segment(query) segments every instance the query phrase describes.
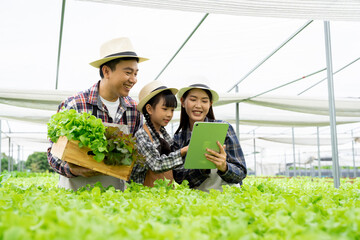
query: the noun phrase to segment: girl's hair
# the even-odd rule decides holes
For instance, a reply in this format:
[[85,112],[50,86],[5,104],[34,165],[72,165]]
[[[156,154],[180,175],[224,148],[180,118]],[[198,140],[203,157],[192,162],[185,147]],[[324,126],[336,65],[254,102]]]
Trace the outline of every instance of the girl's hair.
[[[147,125],[150,127],[155,134],[158,139],[159,139],[160,143],[158,151],[162,154],[166,154],[167,155],[171,152],[171,148],[168,142],[167,142],[162,138],[161,138],[159,134],[155,129],[151,121],[150,115],[149,114],[146,109],[146,104],[150,104],[152,108],[155,108],[158,103],[159,103],[161,99],[164,99],[164,106],[176,108],[177,106],[177,101],[175,95],[169,90],[164,90],[153,97],[145,104],[142,110],[144,116],[146,120]],[[161,133],[165,136],[166,132],[165,128],[160,128]]]
[[[189,127],[190,123],[188,114],[187,114],[185,109],[182,105],[181,107],[180,119],[180,123],[179,126],[175,133],[176,135],[180,130],[184,131]],[[206,117],[212,120],[215,120],[214,112],[213,111],[212,105],[211,105],[207,114]],[[209,98],[212,103],[212,95],[210,91],[205,89],[200,89],[206,92],[209,97]],[[192,88],[184,93],[182,97],[183,99],[184,102],[185,100]]]

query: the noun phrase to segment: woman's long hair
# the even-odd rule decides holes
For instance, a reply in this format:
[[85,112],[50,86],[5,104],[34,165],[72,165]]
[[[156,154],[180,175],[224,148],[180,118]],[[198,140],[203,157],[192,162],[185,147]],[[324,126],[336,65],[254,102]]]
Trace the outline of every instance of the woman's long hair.
[[[176,135],[180,130],[185,131],[186,131],[186,129],[190,127],[190,123],[188,114],[186,112],[185,108],[181,105],[180,119],[180,123],[178,128],[175,133]],[[207,114],[206,117],[212,120],[215,120],[215,118],[213,110],[212,105],[211,105]],[[212,103],[212,95],[210,91],[205,89],[200,89],[206,92],[209,97],[209,98]],[[184,93],[182,97],[183,99],[184,102],[185,100],[192,88]]]
[[[150,104],[153,109],[154,109],[161,99],[164,99],[164,106],[176,108],[177,106],[177,101],[175,95],[169,90],[164,90],[153,97],[145,104],[142,110],[144,116],[147,124],[155,134],[156,136],[159,140],[160,144],[158,150],[160,154],[164,154],[168,155],[171,151],[171,148],[168,142],[165,141],[156,130],[152,122],[151,123],[151,118],[149,114],[146,109],[146,104]],[[160,128],[161,133],[165,136],[166,132],[165,128]]]

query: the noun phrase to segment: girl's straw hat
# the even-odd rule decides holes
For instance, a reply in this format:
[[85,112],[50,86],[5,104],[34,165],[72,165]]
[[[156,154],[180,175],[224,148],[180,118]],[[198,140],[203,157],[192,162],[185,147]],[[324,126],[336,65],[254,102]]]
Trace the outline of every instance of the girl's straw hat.
[[153,97],[159,93],[165,90],[169,90],[175,95],[178,91],[178,89],[174,88],[169,88],[166,86],[161,82],[157,80],[154,80],[146,85],[142,88],[139,94],[139,102],[137,108],[138,111],[142,112],[142,110],[146,103]]
[[100,50],[100,59],[92,62],[89,64],[91,65],[97,68],[98,68],[103,64],[109,61],[119,58],[131,57],[138,58],[140,63],[141,62],[145,61],[150,59],[137,56],[131,42],[128,38],[124,37],[121,38],[117,38],[104,43],[101,47]]
[[189,91],[189,90],[197,88],[198,89],[202,89],[210,91],[212,95],[212,102],[214,103],[219,100],[219,96],[216,91],[215,91],[211,89],[207,85],[203,84],[193,84],[188,87],[181,88],[177,94],[177,96],[180,100],[181,98],[185,92]]

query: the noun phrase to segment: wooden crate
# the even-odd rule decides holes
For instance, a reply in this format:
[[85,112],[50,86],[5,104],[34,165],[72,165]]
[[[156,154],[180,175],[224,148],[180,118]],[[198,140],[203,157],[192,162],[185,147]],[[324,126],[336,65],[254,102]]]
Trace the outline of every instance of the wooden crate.
[[92,150],[86,147],[81,148],[80,149],[78,145],[79,141],[69,140],[64,136],[61,136],[56,143],[53,144],[51,152],[52,154],[60,159],[80,166],[100,172],[104,174],[128,181],[130,177],[131,172],[134,165],[134,162],[129,166],[122,165],[116,166],[107,165],[103,162],[98,162],[94,159],[92,155],[88,155],[88,152]]

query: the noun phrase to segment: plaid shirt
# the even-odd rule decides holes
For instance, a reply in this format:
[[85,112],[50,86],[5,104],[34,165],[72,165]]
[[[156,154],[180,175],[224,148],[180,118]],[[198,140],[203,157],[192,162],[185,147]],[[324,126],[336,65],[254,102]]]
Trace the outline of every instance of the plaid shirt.
[[[132,181],[143,184],[145,179],[148,168],[155,172],[164,172],[173,169],[174,167],[182,165],[183,161],[180,153],[180,149],[172,152],[168,155],[162,154],[161,156],[157,149],[160,144],[159,140],[154,133],[150,127],[148,127],[150,133],[152,137],[153,141],[152,142],[150,138],[146,131],[142,128],[137,131],[135,135],[139,152],[146,157],[144,166],[138,165],[140,164],[135,164],[130,177],[130,181]],[[165,130],[164,140],[168,142],[170,146],[173,144],[173,140]]]
[[[226,159],[228,168],[226,172],[217,171],[217,174],[225,181],[229,183],[238,183],[242,184],[242,180],[246,177],[247,172],[246,165],[243,153],[241,147],[237,138],[234,130],[232,126],[228,122],[229,126],[228,131],[224,143],[226,147],[225,151],[227,155]],[[176,182],[180,183],[184,180],[188,180],[190,188],[196,187],[206,180],[209,175],[210,171],[202,169],[185,169],[183,165],[173,170],[174,178]],[[174,139],[175,143],[181,147],[187,146],[189,144],[191,136],[191,132],[188,127],[186,131],[181,131],[174,135]],[[205,122],[227,122],[220,120],[211,120],[205,117]]]
[[[63,107],[66,109],[74,109],[78,112],[93,112],[94,106],[97,106],[97,110],[96,117],[102,119],[102,121],[108,123],[125,124],[123,117],[124,111],[126,116],[127,122],[129,128],[129,132],[133,134],[137,131],[142,124],[142,120],[140,112],[136,108],[137,104],[132,98],[128,97],[129,96],[120,98],[120,105],[118,109],[114,120],[109,116],[107,107],[104,105],[100,99],[99,92],[99,87],[100,81],[95,84],[89,89],[83,92],[81,92],[65,100],[59,105],[58,110],[59,112]],[[69,178],[76,177],[70,171],[67,162],[61,160],[54,156],[50,153],[52,145],[52,142],[51,145],[48,149],[47,153],[48,157],[48,161],[50,165],[56,172]]]

